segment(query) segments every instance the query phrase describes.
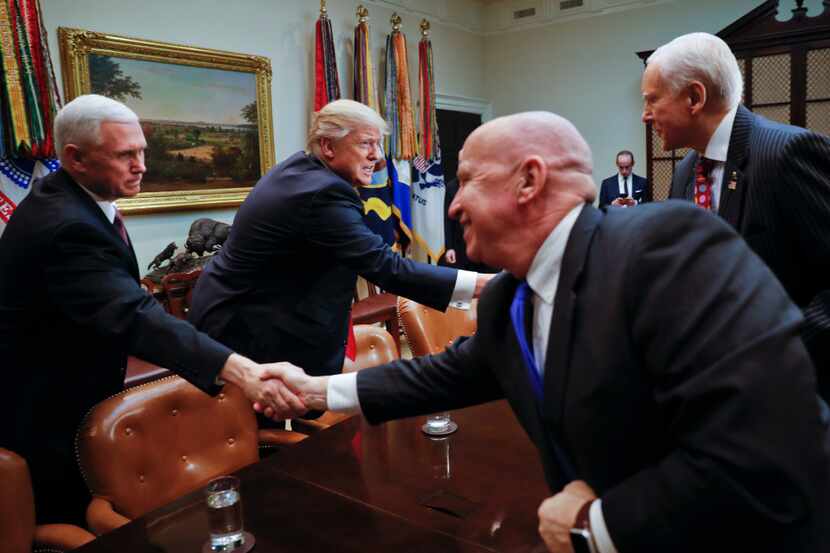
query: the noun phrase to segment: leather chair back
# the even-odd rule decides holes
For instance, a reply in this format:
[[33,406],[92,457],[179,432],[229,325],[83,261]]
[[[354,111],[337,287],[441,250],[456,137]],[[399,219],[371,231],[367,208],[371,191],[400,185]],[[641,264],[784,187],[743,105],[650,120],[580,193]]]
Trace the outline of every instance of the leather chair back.
[[162,278],[161,283],[167,303],[166,307],[169,313],[180,319],[186,319],[191,303],[193,289],[203,269],[197,269],[193,271],[185,273],[171,273],[166,275]]
[[387,363],[399,358],[397,347],[394,339],[384,328],[372,325],[355,325],[354,329],[356,344],[356,358],[354,362],[347,358],[344,360],[343,373],[356,371],[360,369]]
[[205,484],[209,480],[218,475],[231,472],[258,460],[257,423],[250,404],[238,387],[228,384],[216,398],[207,395],[178,376],[171,376],[126,390],[96,405],[83,420],[76,439],[77,453],[82,472],[94,499],[101,498],[112,504],[113,510],[128,518],[135,518]]
[[0,549],[5,552],[12,553],[31,553],[32,544],[35,527],[35,511],[29,471],[25,460],[14,452],[0,448],[0,537]]
[[476,299],[469,310],[461,310],[449,308],[443,313],[403,297],[398,297],[398,315],[413,356],[421,356],[441,352],[457,338],[461,336],[469,336],[475,333],[477,327],[476,314]]

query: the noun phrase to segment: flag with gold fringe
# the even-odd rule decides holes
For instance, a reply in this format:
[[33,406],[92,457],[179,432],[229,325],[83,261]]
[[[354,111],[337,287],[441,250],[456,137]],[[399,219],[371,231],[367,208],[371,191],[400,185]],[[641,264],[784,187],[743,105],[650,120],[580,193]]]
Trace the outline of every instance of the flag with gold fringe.
[[429,261],[435,264],[444,252],[444,205],[445,187],[435,107],[435,93],[432,46],[429,37],[429,22],[424,19],[420,24],[422,35],[419,45],[419,150],[413,161],[412,208],[412,233],[415,246],[423,250]]
[[28,194],[33,180],[57,169],[52,125],[60,102],[59,95],[42,19],[42,11],[38,0],[0,0],[0,61],[3,77],[0,106],[0,236],[16,207]]
[[333,35],[331,23],[327,15],[326,0],[321,0],[320,15],[316,23],[315,32],[315,79],[314,112],[318,111],[329,102],[340,99],[340,90],[337,69]]
[[[364,206],[364,219],[368,227],[382,237],[387,244],[391,245],[395,244],[394,221],[392,214],[392,198],[391,189],[388,184],[388,170],[384,169],[374,172],[371,185],[359,187],[358,191]],[[375,77],[371,53],[371,43],[368,24],[368,9],[361,5],[357,9],[358,23],[354,31],[354,99],[365,104],[375,110],[379,110]]]
[[417,150],[417,142],[410,90],[406,43],[405,35],[400,31],[401,19],[395,12],[391,19],[393,30],[386,38],[386,64],[385,118],[390,127],[386,151],[390,186],[392,190],[393,210],[398,220],[398,225],[401,233],[400,240],[412,241],[411,192],[411,161]]

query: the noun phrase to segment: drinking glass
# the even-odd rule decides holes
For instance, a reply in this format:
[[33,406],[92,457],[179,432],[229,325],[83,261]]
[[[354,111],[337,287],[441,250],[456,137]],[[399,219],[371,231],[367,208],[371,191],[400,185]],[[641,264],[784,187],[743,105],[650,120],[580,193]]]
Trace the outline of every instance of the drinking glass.
[[234,476],[220,476],[210,481],[205,489],[208,515],[211,551],[230,551],[243,546],[246,538],[243,528],[242,508],[240,492],[240,480]]
[[456,423],[452,421],[449,412],[442,412],[427,416],[426,422],[422,427],[422,431],[428,435],[437,436],[441,436],[450,434],[456,431],[458,427]]

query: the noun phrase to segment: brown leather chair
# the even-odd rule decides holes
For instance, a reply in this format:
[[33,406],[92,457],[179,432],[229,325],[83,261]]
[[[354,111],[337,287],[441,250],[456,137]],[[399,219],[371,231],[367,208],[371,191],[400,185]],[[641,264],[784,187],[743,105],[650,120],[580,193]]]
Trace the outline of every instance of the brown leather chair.
[[83,420],[76,438],[76,448],[81,471],[93,497],[87,511],[87,523],[96,534],[104,533],[203,485],[214,476],[232,472],[259,459],[258,450],[259,438],[280,440],[289,445],[307,436],[283,430],[271,430],[262,435],[258,434],[256,419],[250,403],[239,388],[229,384],[215,398],[207,395],[178,376],[171,376],[126,390],[97,404]]
[[162,277],[161,284],[166,300],[166,307],[169,313],[180,319],[186,319],[191,302],[193,289],[203,269],[199,268],[190,272],[184,273],[171,273]]
[[398,301],[398,311],[401,325],[413,356],[422,356],[441,352],[457,338],[461,336],[469,336],[475,333],[477,327],[476,314],[477,300],[474,300],[469,310],[461,310],[449,308],[444,313],[399,296]]
[[[356,325],[354,329],[357,349],[355,362],[345,358],[343,369],[344,373],[353,372],[365,368],[387,363],[399,358],[397,347],[391,335],[381,327],[366,325]],[[306,434],[310,434],[328,427],[344,420],[350,416],[341,413],[325,412],[320,418],[312,420],[302,419],[292,419],[292,429]]]
[[354,325],[366,325],[378,323],[384,323],[387,330],[393,338],[398,356],[400,355],[400,332],[396,307],[397,303],[397,295],[380,291],[373,283],[366,281],[368,297],[360,299],[355,289],[355,300],[352,306],[352,320]]
[[57,524],[35,525],[35,507],[29,471],[26,461],[14,452],[0,448],[0,549],[7,553],[32,553],[32,551],[69,551],[95,539],[93,534],[77,526],[66,524]]

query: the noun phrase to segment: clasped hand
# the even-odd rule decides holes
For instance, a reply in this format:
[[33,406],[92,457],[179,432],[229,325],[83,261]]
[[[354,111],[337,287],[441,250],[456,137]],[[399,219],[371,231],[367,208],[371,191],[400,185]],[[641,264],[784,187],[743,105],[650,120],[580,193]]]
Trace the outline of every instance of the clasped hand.
[[538,510],[539,522],[539,533],[552,553],[573,553],[570,537],[570,531],[574,526],[576,517],[584,502],[593,500],[597,497],[595,493],[585,481],[575,480],[566,485],[562,491],[543,501]]
[[[288,362],[281,362],[263,365],[263,373],[259,376],[264,386],[275,386],[279,391],[279,397],[284,401],[270,402],[254,402],[254,409],[267,417],[277,419],[294,418],[304,415],[309,409],[322,411],[327,409],[326,395],[328,377],[312,377],[308,375],[300,368]],[[302,407],[298,408],[297,401]]]

